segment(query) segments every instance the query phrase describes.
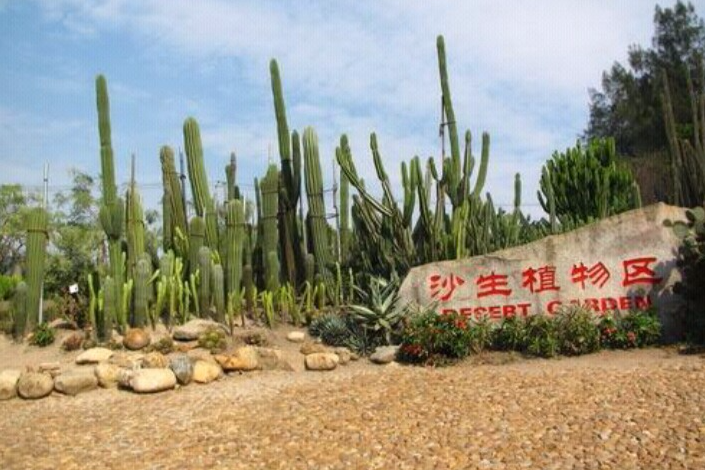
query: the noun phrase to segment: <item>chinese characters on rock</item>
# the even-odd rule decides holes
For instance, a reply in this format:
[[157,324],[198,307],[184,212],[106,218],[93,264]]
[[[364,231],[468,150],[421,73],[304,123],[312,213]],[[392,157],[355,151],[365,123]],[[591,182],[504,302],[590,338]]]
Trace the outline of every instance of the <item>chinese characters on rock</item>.
[[[561,289],[556,266],[550,265],[529,266],[521,271],[521,284],[513,285],[509,275],[492,271],[479,273],[475,279],[469,281],[454,273],[448,275],[432,274],[428,279],[428,289],[431,299],[442,304],[456,300],[495,298],[500,302],[509,300],[514,292],[524,290],[533,294],[547,293],[556,295]],[[663,279],[657,276],[654,267],[657,261],[657,257],[639,257],[622,260],[620,272],[611,272],[602,261],[587,266],[583,261],[575,263],[566,274],[565,279],[575,287],[583,291],[601,291],[613,277],[618,278],[622,287],[639,286],[647,287],[660,283]],[[599,312],[611,309],[644,308],[650,304],[648,297],[585,298],[582,304]],[[475,314],[481,310],[489,314],[495,313],[500,316],[517,313],[526,313],[531,305],[525,303],[512,305],[499,305],[495,307],[467,307],[459,310],[472,310]],[[545,305],[550,313],[563,303],[558,300],[552,300]],[[455,297],[462,292],[462,298]]]

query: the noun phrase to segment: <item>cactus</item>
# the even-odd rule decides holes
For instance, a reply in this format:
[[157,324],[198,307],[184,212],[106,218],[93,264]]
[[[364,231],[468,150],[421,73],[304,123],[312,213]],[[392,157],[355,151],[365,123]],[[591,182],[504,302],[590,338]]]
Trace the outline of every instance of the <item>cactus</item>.
[[134,303],[133,326],[142,328],[146,325],[148,318],[149,281],[152,274],[151,262],[143,256],[136,262],[134,281]]
[[637,203],[633,186],[635,182],[630,170],[619,163],[616,153],[614,139],[595,139],[585,147],[579,142],[572,148],[567,149],[565,153],[555,152],[544,168],[540,182],[539,201],[545,211],[550,213],[549,194],[553,196],[556,217],[562,225],[584,224],[597,219],[601,219],[636,207]]
[[118,289],[114,279],[109,276],[104,280],[103,287],[103,294],[104,298],[103,303],[103,311],[102,320],[99,324],[98,337],[99,341],[104,342],[109,341],[112,336],[112,329],[115,322],[120,303],[120,299],[118,296]]
[[[693,130],[691,139],[679,139],[673,109],[669,86],[668,75],[664,69],[662,76],[664,87],[661,97],[666,131],[670,149],[671,162],[671,172],[673,184],[673,200],[674,204],[687,207],[701,206],[705,200],[705,92],[701,89],[696,92],[690,72],[687,70],[687,84],[691,107],[691,116],[692,122],[688,124]],[[701,83],[705,82],[705,68],[701,57],[698,64]]]
[[[342,170],[340,172],[340,226],[339,230],[340,246],[340,262],[342,263],[346,262],[350,255],[350,239],[351,235],[350,222],[350,212],[349,181]],[[339,159],[338,153],[343,152],[342,148],[338,147],[336,151],[337,158]],[[409,215],[410,220],[411,215]]]
[[145,253],[145,240],[144,217],[141,200],[137,187],[135,179],[135,160],[133,155],[132,160],[131,179],[130,186],[126,194],[126,224],[127,246],[127,256],[130,273],[134,273],[138,259]]
[[315,259],[317,272],[322,276],[325,283],[329,284],[331,292],[333,285],[333,277],[330,270],[333,261],[328,238],[328,228],[325,209],[317,136],[313,128],[309,127],[304,130],[303,142],[305,163],[304,169],[305,175],[305,183],[308,201],[308,219],[310,230],[310,242]]
[[223,323],[225,322],[225,311],[226,307],[225,296],[225,283],[223,266],[219,264],[212,265],[212,283],[213,303],[215,307],[216,315],[216,321]]
[[48,216],[47,212],[42,208],[32,208],[27,215],[27,222],[26,261],[27,267],[26,271],[27,297],[26,304],[27,316],[26,327],[32,330],[40,317],[40,313],[44,276],[46,249],[48,234],[47,230]]
[[28,291],[28,284],[24,281],[20,281],[16,287],[13,299],[13,336],[16,341],[21,341],[24,337],[26,330],[28,315],[27,305]]
[[279,188],[279,199],[280,209],[279,213],[280,241],[282,252],[283,270],[290,284],[297,285],[301,276],[301,271],[300,267],[303,262],[303,255],[300,238],[296,223],[296,209],[299,201],[301,180],[301,156],[298,143],[298,136],[295,132],[290,137],[278,64],[273,58],[270,62],[270,74],[277,126],[279,150],[281,165],[281,178]]
[[266,289],[271,292],[274,293],[278,291],[280,287],[279,272],[280,265],[279,264],[279,259],[277,255],[276,251],[270,251],[267,255],[267,268]]
[[210,193],[205,167],[199,127],[195,119],[190,117],[185,120],[183,127],[184,140],[188,166],[189,178],[190,179],[195,208],[198,216],[204,218],[206,226],[206,243],[209,248],[216,249],[218,245],[217,224],[214,202]]
[[227,295],[235,294],[239,298],[240,288],[242,277],[243,255],[243,251],[245,244],[245,219],[243,205],[240,200],[232,200],[227,203],[226,222],[226,233],[227,237],[225,250],[226,256],[225,262],[227,271],[226,281],[227,289],[226,288]]
[[198,297],[199,313],[202,318],[209,316],[211,303],[211,280],[212,268],[211,251],[208,247],[204,246],[200,248],[198,255],[199,276],[198,293]]
[[[260,183],[262,206],[262,217],[259,222],[262,227],[262,241],[261,246],[265,264],[264,278],[267,286],[273,278],[279,279],[279,261],[272,263],[270,259],[272,255],[278,258],[278,240],[279,240],[277,223],[278,209],[278,189],[279,175],[276,165],[270,165],[265,176]],[[276,268],[277,272],[270,271]]]
[[[124,262],[122,253],[121,242],[124,225],[124,203],[117,195],[117,187],[115,181],[115,174],[111,136],[111,130],[107,84],[104,76],[100,75],[96,78],[96,89],[101,161],[101,175],[103,199],[99,215],[101,225],[108,239],[109,249],[110,271],[115,284],[117,298],[122,298],[122,293],[124,274]],[[126,327],[127,319],[122,304],[118,301],[114,314],[116,320],[122,328]]]
[[237,181],[237,164],[236,155],[233,151],[230,156],[230,163],[226,167],[225,174],[226,172],[226,181],[227,185],[228,201],[235,199],[240,199],[241,197],[240,191],[236,181]]
[[190,272],[194,273],[198,270],[199,264],[199,255],[200,249],[205,245],[205,237],[206,227],[204,221],[201,217],[196,216],[191,219],[189,226],[189,260]]
[[[163,226],[165,235],[165,244],[168,238],[168,245],[165,245],[165,251],[168,251],[167,246],[174,248],[181,257],[186,256],[185,250],[181,251],[181,248],[174,238],[178,230],[184,237],[188,232],[186,212],[181,195],[181,188],[178,175],[176,171],[174,159],[174,151],[168,146],[163,146],[160,150],[160,159],[162,171],[162,177],[164,192],[164,222]],[[167,222],[167,206],[169,218]],[[167,233],[172,234],[167,238]]]
[[[253,270],[251,264],[246,264],[243,268],[243,282],[244,288],[245,306],[245,310],[251,314],[254,312],[255,300],[255,287],[253,277]],[[244,311],[242,313],[242,324],[244,327],[245,323]]]

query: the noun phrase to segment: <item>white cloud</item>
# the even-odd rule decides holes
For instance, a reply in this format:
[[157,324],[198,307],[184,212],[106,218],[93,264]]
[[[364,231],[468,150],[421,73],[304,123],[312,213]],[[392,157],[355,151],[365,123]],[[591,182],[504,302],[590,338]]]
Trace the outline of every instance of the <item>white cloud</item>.
[[[488,186],[497,201],[512,201],[512,175],[519,170],[524,176],[524,203],[534,204],[539,165],[554,151],[572,144],[587,122],[587,88],[598,86],[601,73],[616,60],[623,60],[630,43],[648,44],[652,31],[652,7],[639,0],[616,2],[572,2],[545,0],[531,2],[482,0],[473,2],[388,0],[381,2],[291,3],[265,1],[229,2],[222,0],[201,0],[197,6],[186,0],[130,2],[126,0],[86,2],[79,0],[40,0],[46,21],[62,22],[69,31],[91,38],[105,30],[130,35],[146,47],[146,54],[192,64],[196,72],[213,73],[221,59],[237,60],[248,83],[241,86],[268,89],[268,59],[279,58],[292,128],[315,124],[320,136],[322,154],[328,161],[341,133],[349,133],[360,170],[367,179],[374,179],[368,144],[369,133],[376,129],[390,175],[396,175],[399,162],[416,154],[425,157],[439,152],[438,127],[440,95],[434,38],[439,32],[445,35],[451,84],[460,133],[470,127],[475,137],[475,154],[479,154],[481,131],[489,131],[493,138]],[[219,155],[227,156],[232,148],[254,160],[258,154],[262,160],[245,163],[242,169],[262,173],[270,144],[276,157],[276,133],[270,101],[266,102],[267,112],[253,111],[248,119],[231,119],[199,103],[191,103],[202,126],[204,146]]]

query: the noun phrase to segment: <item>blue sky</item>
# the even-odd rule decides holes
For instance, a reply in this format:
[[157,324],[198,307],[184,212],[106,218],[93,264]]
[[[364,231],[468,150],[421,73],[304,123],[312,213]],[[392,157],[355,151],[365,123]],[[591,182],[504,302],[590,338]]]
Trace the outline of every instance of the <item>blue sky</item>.
[[[314,125],[319,135],[325,182],[332,182],[333,151],[341,133],[348,133],[359,172],[369,181],[375,181],[369,148],[369,133],[375,130],[389,174],[398,180],[398,164],[414,155],[425,157],[440,154],[438,131],[440,94],[435,45],[436,34],[445,34],[451,86],[459,132],[469,128],[476,137],[475,154],[479,154],[480,132],[489,131],[492,141],[487,189],[500,204],[511,204],[513,173],[522,173],[524,208],[539,215],[535,194],[541,165],[555,151],[573,145],[587,123],[588,88],[599,86],[601,75],[616,59],[624,63],[629,44],[650,45],[654,4],[641,0],[567,2],[547,0],[529,2],[511,1],[436,2],[391,0],[377,2],[174,0],[0,0],[0,151],[0,182],[40,186],[43,163],[50,162],[52,193],[70,184],[70,167],[98,176],[99,160],[94,78],[100,72],[108,79],[118,182],[129,179],[129,155],[137,154],[138,179],[147,205],[156,206],[161,195],[158,150],[164,144],[183,147],[182,123],[190,115],[200,122],[207,168],[213,185],[224,178],[224,167],[233,149],[238,155],[240,184],[250,193],[253,178],[265,172],[269,154],[278,160],[276,130],[267,63],[272,56],[279,60],[291,129]],[[700,17],[705,16],[705,4],[696,5]]]

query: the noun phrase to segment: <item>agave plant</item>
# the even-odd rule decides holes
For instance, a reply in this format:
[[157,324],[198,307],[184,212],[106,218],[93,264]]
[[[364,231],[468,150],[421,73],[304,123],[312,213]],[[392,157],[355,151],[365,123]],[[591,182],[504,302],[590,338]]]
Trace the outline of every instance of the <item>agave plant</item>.
[[398,279],[388,280],[378,277],[372,277],[368,286],[368,291],[357,289],[363,304],[348,305],[350,316],[362,327],[372,333],[383,337],[387,343],[391,343],[392,335],[396,330],[404,315],[404,310],[396,307],[399,299],[398,292]]

